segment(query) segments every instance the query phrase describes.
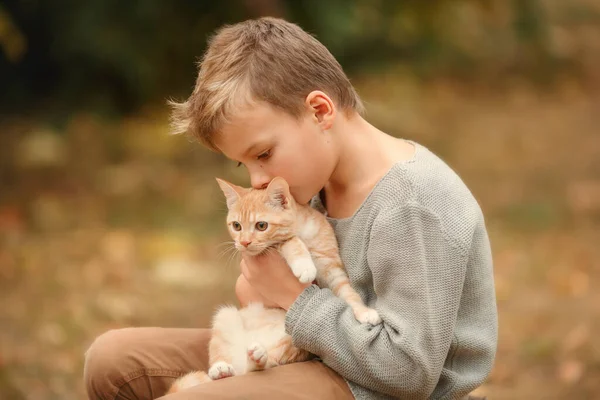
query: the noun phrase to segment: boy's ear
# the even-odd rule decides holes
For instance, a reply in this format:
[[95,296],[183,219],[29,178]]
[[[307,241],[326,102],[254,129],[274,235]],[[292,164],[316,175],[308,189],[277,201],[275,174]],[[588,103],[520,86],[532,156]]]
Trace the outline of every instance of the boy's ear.
[[269,202],[274,206],[280,208],[288,208],[290,204],[291,196],[288,183],[284,179],[280,177],[275,177],[269,184],[266,190],[269,197]]
[[305,101],[307,106],[316,122],[320,125],[322,130],[330,129],[333,124],[333,120],[335,119],[336,111],[335,105],[332,99],[325,93],[316,89],[308,94]]
[[248,189],[243,188],[218,178],[216,178],[217,182],[218,183],[226,198],[227,206],[230,210],[234,204],[238,201],[241,196],[248,192]]

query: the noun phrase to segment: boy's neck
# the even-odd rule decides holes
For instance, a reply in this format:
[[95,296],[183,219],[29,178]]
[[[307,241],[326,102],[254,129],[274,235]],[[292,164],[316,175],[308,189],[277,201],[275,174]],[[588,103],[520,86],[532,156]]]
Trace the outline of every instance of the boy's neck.
[[407,142],[395,138],[382,132],[357,114],[350,117],[341,116],[332,129],[332,135],[336,145],[338,157],[335,169],[325,187],[326,206],[329,214],[336,219],[351,216],[364,200],[376,184],[395,163],[411,158],[414,152],[414,147]]

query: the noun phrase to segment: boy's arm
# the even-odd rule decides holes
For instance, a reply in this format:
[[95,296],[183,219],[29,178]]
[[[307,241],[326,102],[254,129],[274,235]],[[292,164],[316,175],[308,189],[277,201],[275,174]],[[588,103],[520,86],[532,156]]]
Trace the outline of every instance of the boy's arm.
[[294,345],[316,354],[327,364],[347,379],[378,392],[402,398],[428,398],[433,391],[439,379],[453,336],[464,281],[468,255],[464,248],[456,244],[444,233],[438,217],[417,204],[411,204],[380,214],[373,223],[367,257],[377,298],[376,307],[383,320],[383,324],[372,326],[357,322],[348,305],[329,290],[313,286],[307,288],[287,312],[286,331],[292,335]]

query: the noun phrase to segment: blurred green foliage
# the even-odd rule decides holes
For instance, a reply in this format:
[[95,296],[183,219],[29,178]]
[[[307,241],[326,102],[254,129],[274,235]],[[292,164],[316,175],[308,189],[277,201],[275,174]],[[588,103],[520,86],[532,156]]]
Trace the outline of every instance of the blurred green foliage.
[[583,15],[588,23],[598,24],[600,11],[583,0],[570,2],[531,0],[442,0],[417,1],[367,0],[282,0],[172,1],[148,0],[133,2],[102,0],[74,1],[4,0],[0,5],[0,111],[27,113],[33,109],[66,114],[78,108],[108,113],[134,111],[147,102],[163,102],[169,96],[184,97],[189,93],[195,74],[195,61],[203,52],[207,36],[221,25],[263,15],[281,16],[298,23],[321,40],[351,74],[367,69],[372,71],[395,62],[423,77],[450,75],[469,78],[496,79],[498,75],[517,74],[546,78],[567,67],[574,71],[578,70],[578,54],[562,48],[553,31],[567,28],[573,20],[580,25]]

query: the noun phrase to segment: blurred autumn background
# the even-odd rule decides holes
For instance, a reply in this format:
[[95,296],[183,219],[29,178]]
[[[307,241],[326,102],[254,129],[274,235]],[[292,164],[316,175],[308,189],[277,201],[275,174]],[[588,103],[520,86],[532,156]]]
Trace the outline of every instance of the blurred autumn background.
[[369,119],[386,132],[423,143],[444,158],[465,180],[484,209],[493,246],[500,324],[498,358],[491,376],[479,392],[493,399],[592,399],[600,393],[600,290],[600,110],[600,0],[328,1],[304,0],[158,1],[127,2],[108,0],[71,1],[1,0],[0,13],[0,399],[85,399],[82,381],[83,353],[94,337],[111,328],[130,326],[207,326],[211,312],[219,303],[235,301],[233,286],[239,268],[226,251],[225,206],[214,180],[215,175],[247,185],[243,170],[185,137],[168,135],[167,98],[185,99],[195,83],[195,62],[202,53],[207,36],[220,25],[263,15],[285,16],[316,35],[342,63],[366,103]]

